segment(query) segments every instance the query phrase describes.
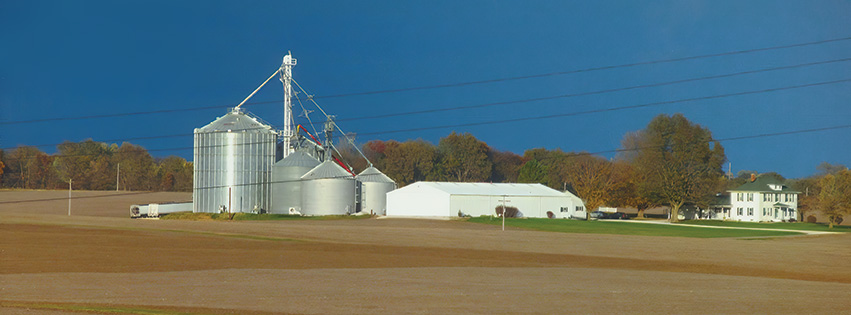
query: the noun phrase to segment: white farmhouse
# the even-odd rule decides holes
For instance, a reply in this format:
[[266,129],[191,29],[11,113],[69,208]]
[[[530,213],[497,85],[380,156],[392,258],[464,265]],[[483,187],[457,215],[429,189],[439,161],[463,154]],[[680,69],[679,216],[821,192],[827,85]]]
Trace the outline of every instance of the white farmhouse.
[[792,190],[773,178],[769,177],[758,177],[752,176],[750,181],[734,189],[729,190],[729,206],[725,205],[719,208],[713,214],[716,218],[740,221],[763,222],[774,222],[785,221],[797,218],[798,198],[799,192]]
[[490,183],[417,182],[387,193],[387,216],[408,217],[450,217],[462,215],[476,216],[496,214],[496,208],[504,203],[508,208],[513,207],[517,208],[523,217],[545,218],[549,217],[556,218],[585,217],[585,208],[582,200],[569,192],[563,192],[538,184]]

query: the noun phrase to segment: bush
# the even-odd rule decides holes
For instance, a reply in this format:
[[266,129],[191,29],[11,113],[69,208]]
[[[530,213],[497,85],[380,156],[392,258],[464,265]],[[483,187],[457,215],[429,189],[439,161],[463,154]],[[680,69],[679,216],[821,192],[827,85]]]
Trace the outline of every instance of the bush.
[[[514,218],[518,217],[519,210],[515,207],[507,206],[509,207],[505,207],[505,217],[508,218]],[[500,205],[495,208],[497,216],[501,216],[503,212],[503,206]]]

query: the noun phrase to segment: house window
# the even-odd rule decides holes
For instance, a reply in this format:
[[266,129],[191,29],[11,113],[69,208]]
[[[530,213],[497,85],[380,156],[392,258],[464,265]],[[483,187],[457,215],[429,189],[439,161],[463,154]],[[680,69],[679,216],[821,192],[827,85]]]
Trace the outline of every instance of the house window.
[[738,216],[742,216],[743,214],[743,208],[737,208],[737,214]]
[[768,199],[769,195],[767,194],[763,194],[763,200],[764,202],[769,201]]
[[780,194],[778,193],[779,194],[775,194],[775,200],[776,202],[780,202],[781,198],[780,199]]
[[747,196],[747,201],[753,201],[754,199],[753,193],[748,193]]
[[560,212],[564,213],[569,211],[569,207],[561,207],[560,210]]
[[743,193],[742,195],[742,193],[737,193],[736,197],[737,199],[735,200],[740,201],[744,200],[742,198]]
[[584,211],[584,207],[582,206],[576,206],[576,210],[577,212]]
[[748,208],[748,216],[753,216],[754,210],[753,212],[753,208]]

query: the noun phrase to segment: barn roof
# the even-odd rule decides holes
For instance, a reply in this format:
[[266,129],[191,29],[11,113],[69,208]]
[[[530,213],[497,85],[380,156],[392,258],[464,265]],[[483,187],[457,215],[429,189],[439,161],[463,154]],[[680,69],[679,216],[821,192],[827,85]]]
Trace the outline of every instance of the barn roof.
[[452,195],[495,195],[518,196],[550,196],[561,197],[566,195],[573,196],[568,192],[562,192],[548,187],[541,184],[509,183],[467,183],[445,182],[426,182],[422,181],[408,185],[402,189],[415,189],[423,187],[428,187],[442,191]]

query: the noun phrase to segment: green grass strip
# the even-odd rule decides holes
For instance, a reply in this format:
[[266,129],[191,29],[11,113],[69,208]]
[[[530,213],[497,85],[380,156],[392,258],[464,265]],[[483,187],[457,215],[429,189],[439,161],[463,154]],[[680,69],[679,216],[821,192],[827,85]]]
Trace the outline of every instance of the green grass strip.
[[828,224],[808,223],[795,223],[773,222],[747,222],[731,221],[709,220],[691,220],[679,222],[683,224],[728,227],[737,227],[761,229],[782,229],[789,230],[812,231],[835,232],[851,232],[851,226],[842,226],[834,225],[834,229],[829,229]]
[[[644,236],[660,236],[702,238],[726,238],[759,237],[801,235],[803,233],[792,232],[760,230],[726,229],[705,228],[662,224],[617,222],[605,221],[585,221],[577,220],[532,218],[518,219],[508,218],[505,222],[506,226],[533,230],[553,232],[589,234],[635,235]],[[488,216],[470,218],[468,222],[496,225],[502,224],[502,219]]]

